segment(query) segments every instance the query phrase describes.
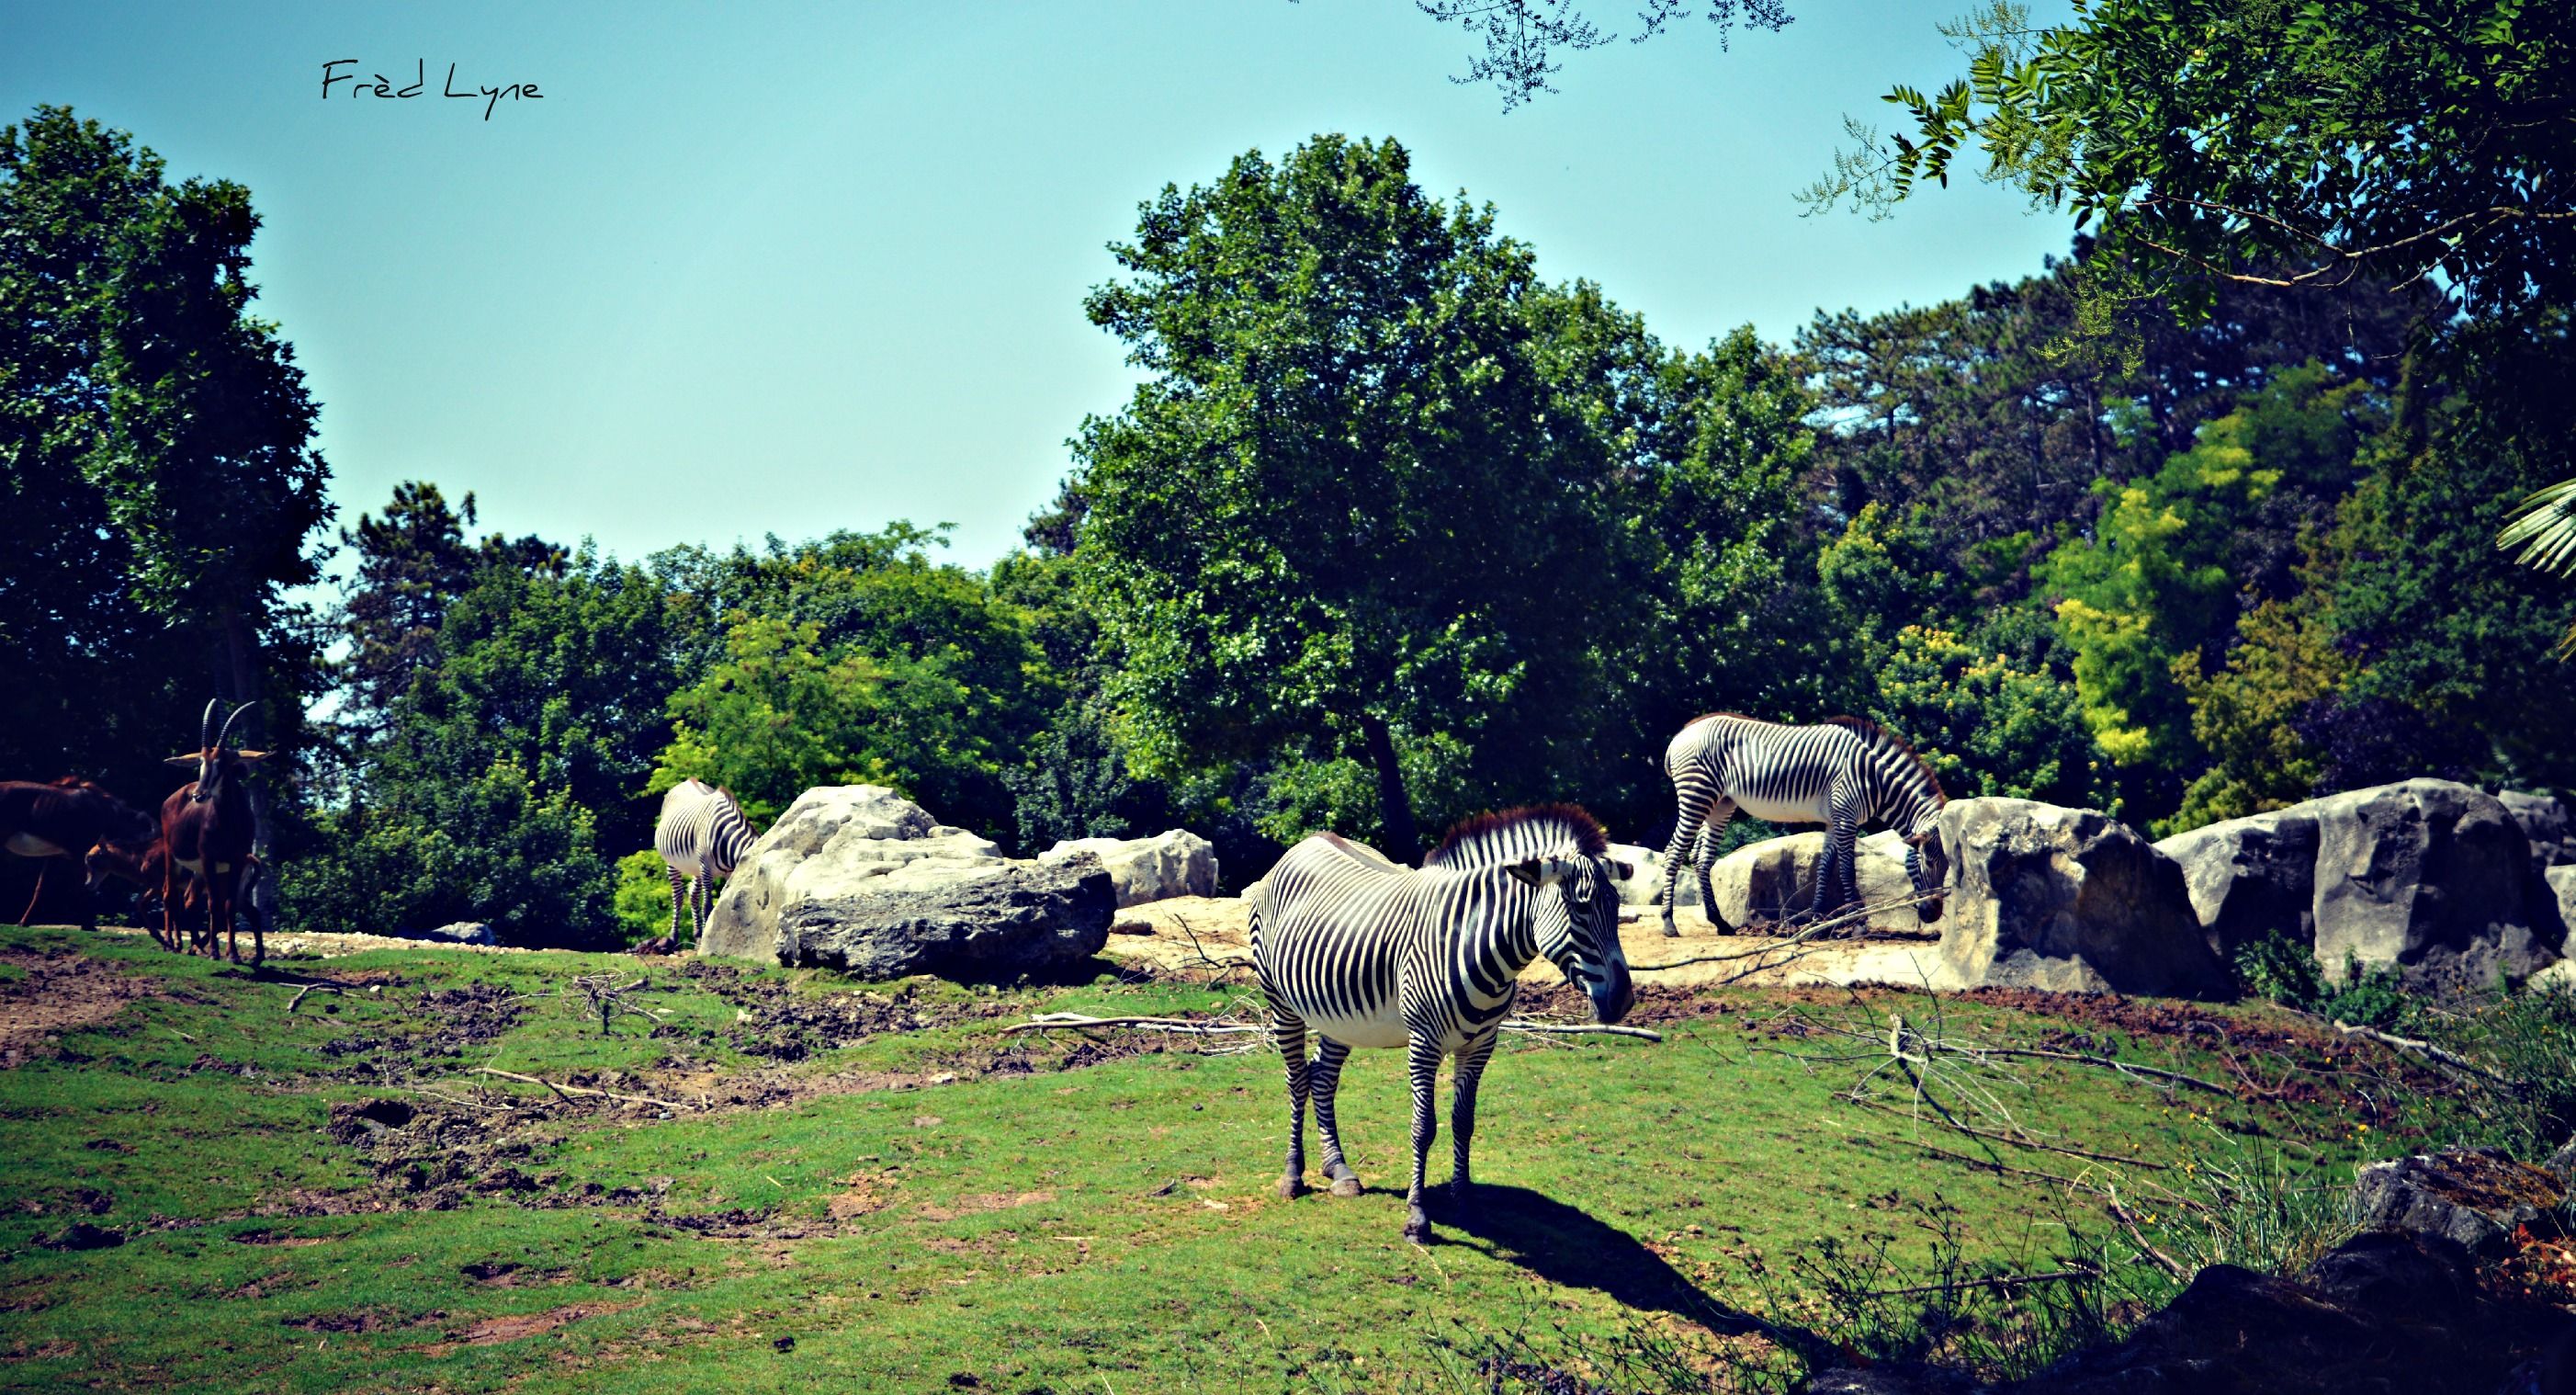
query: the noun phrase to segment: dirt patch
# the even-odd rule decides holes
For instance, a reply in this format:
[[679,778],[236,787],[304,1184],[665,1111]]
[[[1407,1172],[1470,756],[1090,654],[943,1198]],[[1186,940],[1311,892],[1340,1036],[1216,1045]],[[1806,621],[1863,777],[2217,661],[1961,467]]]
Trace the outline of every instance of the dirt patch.
[[543,1286],[563,1282],[569,1272],[563,1269],[530,1270],[514,1262],[500,1261],[485,1261],[466,1264],[460,1268],[460,1275],[481,1287],[508,1288]]
[[101,1025],[135,1001],[157,996],[145,982],[118,972],[112,965],[69,951],[48,954],[22,951],[0,951],[0,964],[21,971],[22,976],[0,977],[0,1068],[14,1067],[48,1050],[50,1040],[63,1033]]
[[827,1199],[827,1211],[832,1221],[839,1222],[883,1210],[892,1204],[892,1198],[900,1183],[891,1173],[862,1172],[845,1179],[846,1191]]
[[1055,1201],[1055,1193],[1049,1189],[1017,1193],[994,1193],[962,1196],[956,1199],[953,1206],[925,1204],[918,1208],[918,1213],[928,1219],[939,1221],[951,1220],[963,1215],[1009,1209]]
[[449,1340],[418,1348],[423,1355],[444,1356],[464,1347],[495,1345],[555,1330],[571,1323],[637,1306],[631,1303],[585,1303],[568,1305],[539,1313],[501,1316],[482,1320],[452,1335]]
[[[393,1022],[323,1043],[320,1054],[337,1063],[334,1076],[356,1082],[403,1083],[426,1076],[450,1073],[464,1064],[469,1056],[517,1026],[525,1010],[517,995],[497,984],[475,983],[453,988],[424,990],[411,997],[414,1010]],[[401,980],[371,984],[400,1000]]]
[[736,1026],[726,1033],[728,1043],[743,1054],[779,1063],[793,1063],[882,1034],[984,1020],[1016,1010],[1012,1005],[998,1002],[924,1003],[907,988],[890,993],[855,991],[818,995],[797,993],[791,983],[775,976],[749,974],[729,965],[691,958],[679,961],[678,972],[736,1008]]
[[327,1243],[339,1237],[321,1236],[300,1236],[277,1233],[262,1227],[237,1233],[231,1237],[234,1242],[248,1245],[287,1248],[309,1247]]

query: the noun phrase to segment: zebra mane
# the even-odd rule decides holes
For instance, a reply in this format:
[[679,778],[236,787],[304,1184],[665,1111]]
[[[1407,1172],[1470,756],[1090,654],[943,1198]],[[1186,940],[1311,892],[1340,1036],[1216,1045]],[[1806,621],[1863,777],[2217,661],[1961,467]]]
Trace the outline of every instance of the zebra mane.
[[1606,856],[1608,836],[1597,820],[1581,807],[1568,804],[1546,804],[1474,815],[1452,826],[1436,849],[1425,858],[1423,866],[1458,869],[1480,865],[1480,858],[1490,856],[1499,850],[1527,847],[1527,839],[1511,839],[1507,835],[1532,832],[1555,835],[1574,844],[1586,857]]
[[1839,715],[1825,719],[1824,724],[1843,727],[1852,731],[1866,743],[1880,749],[1891,749],[1900,754],[1918,771],[1937,803],[1946,805],[1947,797],[1929,763],[1899,736],[1871,720],[1849,715]]

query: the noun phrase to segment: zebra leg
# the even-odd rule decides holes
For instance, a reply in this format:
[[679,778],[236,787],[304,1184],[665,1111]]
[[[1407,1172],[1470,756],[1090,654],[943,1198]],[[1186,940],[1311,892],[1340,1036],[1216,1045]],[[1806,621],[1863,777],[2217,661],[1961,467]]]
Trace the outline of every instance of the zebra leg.
[[676,947],[680,943],[683,930],[688,880],[677,868],[666,867],[672,898],[672,908],[670,935]]
[[1711,875],[1720,842],[1736,811],[1733,800],[1721,799],[1715,802],[1706,819],[1694,847],[1693,865],[1704,911],[1716,934],[1731,934],[1736,928],[1725,919],[1714,894]]
[[1436,1078],[1443,1055],[1436,1040],[1419,1031],[1408,1032],[1407,1062],[1413,1100],[1412,1145],[1412,1168],[1403,1233],[1408,1242],[1428,1244],[1432,1230],[1423,1206],[1424,1178],[1428,1151],[1437,1134],[1434,1112]]
[[1289,1141],[1284,1174],[1277,1187],[1282,1199],[1292,1199],[1303,1193],[1305,1111],[1309,1089],[1309,1069],[1306,1057],[1306,1027],[1302,1020],[1274,1004],[1272,1011],[1272,1037],[1285,1063],[1290,1109]]
[[1318,1035],[1318,1050],[1309,1070],[1308,1090],[1324,1151],[1322,1170],[1331,1181],[1331,1195],[1347,1198],[1359,1196],[1363,1190],[1360,1178],[1347,1162],[1338,1136],[1336,1108],[1338,1080],[1351,1048],[1333,1038]]
[[[1675,828],[1664,855],[1666,870],[1662,899],[1662,930],[1667,937],[1678,937],[1675,903],[1683,861],[1694,854],[1694,838],[1710,808],[1714,797],[1713,783],[1709,775],[1693,766],[1675,777],[1677,812]],[[1713,912],[1714,908],[1704,904],[1704,909]]]
[[1817,870],[1815,890],[1810,905],[1812,920],[1821,921],[1841,913],[1857,901],[1855,866],[1857,813],[1849,800],[1838,793],[1831,801],[1831,820],[1824,851]]
[[1470,1160],[1478,1085],[1499,1036],[1499,1027],[1489,1031],[1480,1041],[1472,1042],[1459,1053],[1453,1085],[1452,1129],[1453,1141],[1453,1177],[1451,1183],[1451,1201],[1462,1204],[1466,1201],[1471,1183]]
[[694,932],[698,940],[703,940],[712,897],[711,874],[702,869],[691,882],[691,902]]

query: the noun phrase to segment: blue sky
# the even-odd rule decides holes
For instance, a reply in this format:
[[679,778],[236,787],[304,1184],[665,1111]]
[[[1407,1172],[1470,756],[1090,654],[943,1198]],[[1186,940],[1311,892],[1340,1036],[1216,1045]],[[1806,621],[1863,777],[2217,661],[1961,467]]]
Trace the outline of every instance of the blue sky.
[[[1961,67],[1933,26],[1949,6],[1795,0],[1792,28],[1734,37],[1731,53],[1697,20],[1654,42],[1572,55],[1552,94],[1506,116],[1492,88],[1456,84],[1472,41],[1400,0],[1198,0],[1110,4],[153,5],[0,3],[0,121],[50,101],[130,131],[182,177],[218,175],[248,184],[265,219],[253,276],[308,372],[345,522],[415,476],[479,497],[485,526],[597,543],[628,558],[674,543],[796,538],[901,519],[957,524],[952,559],[980,567],[1007,549],[1068,467],[1063,443],[1086,413],[1115,411],[1134,380],[1114,342],[1082,318],[1081,296],[1116,270],[1103,245],[1132,231],[1136,205],[1168,183],[1205,182],[1251,147],[1276,154],[1318,130],[1402,139],[1426,188],[1492,203],[1552,279],[1593,278],[1667,342],[1695,346],[1744,322],[1780,341],[1818,309],[1923,303],[2029,271],[2066,246],[2071,224],[1973,180],[1905,206],[1896,219],[1802,218],[1790,195],[1826,167],[1847,112],[1883,123],[1877,95],[1896,81],[1931,87]],[[407,102],[320,98],[324,62],[343,57],[403,84],[424,63],[429,91]],[[449,63],[461,88],[536,83],[539,100],[444,100]],[[1626,0],[1595,0],[1604,23],[1629,20]]]

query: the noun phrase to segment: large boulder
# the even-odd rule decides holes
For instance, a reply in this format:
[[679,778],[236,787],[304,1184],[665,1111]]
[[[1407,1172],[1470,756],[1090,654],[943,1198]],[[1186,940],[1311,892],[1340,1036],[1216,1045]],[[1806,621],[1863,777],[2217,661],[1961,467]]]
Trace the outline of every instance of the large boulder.
[[2563,800],[2551,795],[2521,791],[2500,791],[2496,796],[2523,832],[2530,849],[2534,867],[2542,871],[2559,866],[2576,865],[2576,820]]
[[2319,834],[2315,815],[2301,807],[2215,823],[2156,843],[2155,849],[2180,864],[2194,913],[2211,948],[2228,962],[2244,944],[2275,935],[2290,937],[2298,944],[2312,944],[2315,867]]
[[[1711,870],[1711,887],[1717,910],[1730,925],[1742,926],[1755,921],[1781,922],[1810,908],[1828,834],[1819,829],[1749,844],[1720,859]],[[1864,906],[1910,896],[1912,887],[1903,862],[1907,849],[1899,834],[1885,830],[1856,841],[1856,887]],[[1926,924],[1911,906],[1872,915],[1866,928],[1891,933],[1926,933]]]
[[2548,868],[2541,882],[2548,899],[2543,910],[2553,909],[2559,921],[2562,951],[2565,935],[2576,930],[2576,864]]
[[[1660,850],[1634,845],[1612,843],[1607,847],[1611,860],[1629,863],[1632,876],[1615,883],[1625,906],[1660,906],[1664,887],[1665,860]],[[1690,868],[1686,863],[1675,890],[1677,907],[1699,905],[1698,889]]]
[[2548,1170],[2512,1160],[2495,1150],[2475,1149],[2386,1160],[2362,1166],[2357,1175],[2356,1208],[2361,1226],[2438,1237],[2488,1257],[2504,1253],[2515,1230],[2554,1212],[2566,1198],[2566,1182]]
[[1090,957],[1105,943],[1115,903],[1110,875],[1089,853],[1045,863],[1004,860],[995,844],[964,829],[941,825],[920,807],[878,785],[809,789],[752,848],[711,912],[699,953],[790,964],[828,965],[879,978],[926,971],[961,978],[1008,979]]
[[1213,845],[1208,840],[1181,828],[1152,837],[1135,839],[1093,838],[1060,841],[1039,856],[1042,862],[1058,861],[1086,851],[1096,857],[1111,875],[1118,908],[1182,896],[1216,896],[1219,870]]
[[2558,929],[2526,902],[2530,852],[2520,826],[2497,797],[2451,781],[2416,779],[2308,801],[2298,810],[2313,813],[2320,829],[2313,906],[2316,955],[2329,976],[2341,976],[2349,959],[2367,968],[2396,967],[2409,988],[2431,991],[2483,988],[2502,975],[2518,981],[2557,957]]
[[1931,987],[1945,989],[1999,986],[2171,996],[2224,997],[2233,991],[2232,977],[2204,939],[2179,866],[2125,825],[2102,813],[2016,799],[1979,798],[1951,802],[1938,825],[1954,869]]

